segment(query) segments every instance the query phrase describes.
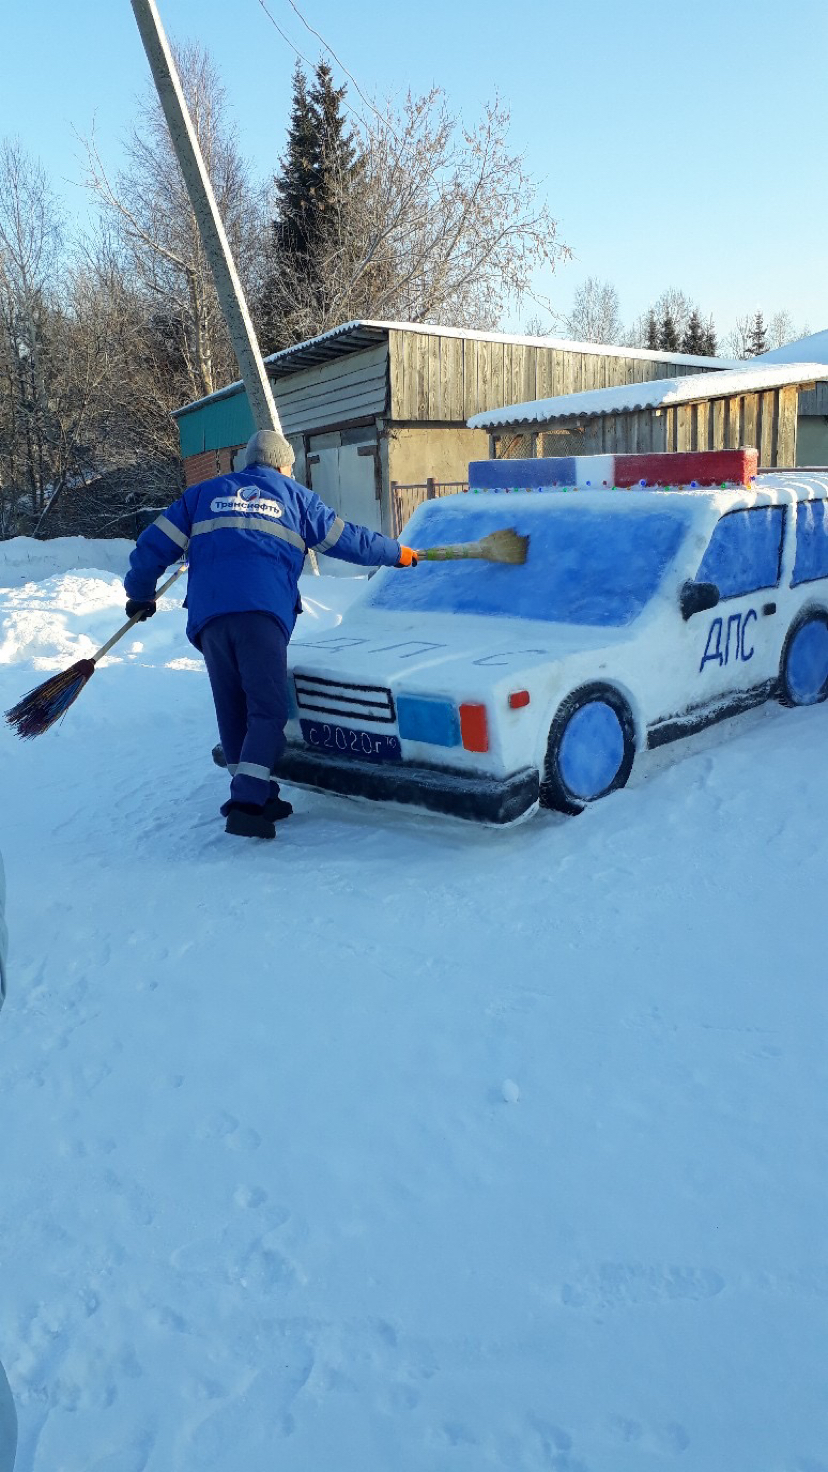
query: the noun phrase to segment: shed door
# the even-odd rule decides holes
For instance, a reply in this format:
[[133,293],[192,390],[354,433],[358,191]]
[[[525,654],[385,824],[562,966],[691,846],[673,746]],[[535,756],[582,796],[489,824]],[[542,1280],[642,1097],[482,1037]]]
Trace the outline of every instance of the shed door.
[[375,483],[374,454],[359,454],[360,447],[356,444],[315,448],[311,451],[319,457],[310,464],[312,489],[343,518],[377,531],[381,531],[381,505],[376,496]]

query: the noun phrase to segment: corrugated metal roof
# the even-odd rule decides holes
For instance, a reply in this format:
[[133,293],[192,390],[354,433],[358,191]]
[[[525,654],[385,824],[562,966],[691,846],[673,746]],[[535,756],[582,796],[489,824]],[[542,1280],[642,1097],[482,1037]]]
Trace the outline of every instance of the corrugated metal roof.
[[[498,342],[609,357],[622,357],[679,365],[721,369],[732,366],[732,360],[662,352],[622,346],[583,342],[553,337],[527,336],[449,327],[437,324],[366,320],[347,322],[316,337],[265,357],[269,378],[277,379],[348,354],[358,352],[387,340],[391,331],[491,342]],[[212,394],[172,411],[174,418],[185,415],[215,400],[240,392],[244,386],[237,380]]]
[[770,365],[656,380],[581,392],[507,406],[501,409],[485,411],[467,420],[468,428],[490,430],[506,427],[546,423],[560,419],[582,419],[742,394],[788,385],[828,380],[828,366],[814,363],[792,365]]
[[[293,374],[281,382],[278,392],[278,413],[283,432],[288,436],[334,426],[347,421],[373,418],[386,412],[388,395],[388,349],[386,341],[381,342],[353,357],[341,357]],[[246,392],[240,383],[233,393],[212,396],[194,405],[194,412],[179,415],[178,422],[182,456],[186,458],[203,451],[244,443],[253,432],[254,426]]]
[[242,388],[238,393],[213,401],[204,413],[184,416],[179,423],[181,454],[184,459],[207,450],[244,444],[254,432],[255,426],[246,393]]

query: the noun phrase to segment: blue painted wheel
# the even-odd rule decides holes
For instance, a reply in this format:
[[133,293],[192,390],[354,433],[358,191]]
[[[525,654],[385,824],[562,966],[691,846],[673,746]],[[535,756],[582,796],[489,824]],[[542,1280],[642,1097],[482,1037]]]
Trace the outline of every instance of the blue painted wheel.
[[579,813],[588,804],[625,785],[631,771],[635,754],[635,734],[633,718],[626,702],[620,694],[610,686],[595,684],[576,690],[562,703],[550,731],[544,775],[541,785],[541,802],[545,806],[571,814]]
[[783,653],[781,672],[781,695],[784,703],[792,705],[811,705],[825,700],[828,695],[828,614],[813,611],[793,625],[788,635]]

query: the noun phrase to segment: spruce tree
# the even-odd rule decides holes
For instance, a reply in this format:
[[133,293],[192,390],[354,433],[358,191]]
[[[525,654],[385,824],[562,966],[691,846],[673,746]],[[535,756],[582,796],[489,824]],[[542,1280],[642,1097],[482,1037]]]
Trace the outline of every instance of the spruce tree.
[[354,178],[356,150],[342,110],[346,87],[334,88],[331,67],[321,59],[315,70],[315,80],[309,97],[315,131],[314,186],[317,228],[320,237],[324,232],[326,214],[346,200]]
[[648,315],[646,339],[646,345],[647,349],[655,351],[659,349],[659,331],[654,311],[651,309]]
[[315,69],[312,87],[299,61],[294,69],[292,106],[287,145],[275,183],[277,213],[272,229],[269,270],[260,302],[260,319],[267,352],[287,346],[299,336],[307,336],[324,329],[328,307],[324,266],[326,243],[335,240],[338,251],[348,236],[346,221],[350,198],[359,178],[359,160],[343,111],[346,87],[335,88],[329,64],[321,60]]
[[703,332],[702,345],[701,351],[704,356],[713,357],[717,356],[718,350],[717,337],[712,315],[708,319],[708,320]]
[[767,340],[762,311],[757,311],[752,323],[747,345],[748,356],[756,356],[763,353],[767,350]]
[[658,343],[659,350],[668,352],[677,352],[679,344],[675,322],[671,311],[667,309],[660,325]]
[[698,311],[695,307],[691,314],[681,342],[681,351],[686,354],[693,355],[702,355],[704,351],[704,331]]
[[293,74],[293,97],[287,147],[280,172],[275,181],[278,211],[274,229],[278,246],[287,252],[306,257],[310,251],[315,232],[315,195],[319,171],[319,145],[317,121],[308,96],[306,76],[298,59]]

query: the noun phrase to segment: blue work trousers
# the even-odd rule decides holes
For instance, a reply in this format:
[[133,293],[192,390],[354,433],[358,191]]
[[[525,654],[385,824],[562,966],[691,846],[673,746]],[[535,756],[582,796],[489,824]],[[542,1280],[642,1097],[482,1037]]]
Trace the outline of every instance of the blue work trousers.
[[278,784],[270,775],[285,747],[284,729],[288,716],[287,667],[287,636],[278,621],[269,614],[254,612],[225,614],[209,621],[200,632],[200,644],[209,675],[221,741],[231,779],[231,800],[260,806],[279,792]]

